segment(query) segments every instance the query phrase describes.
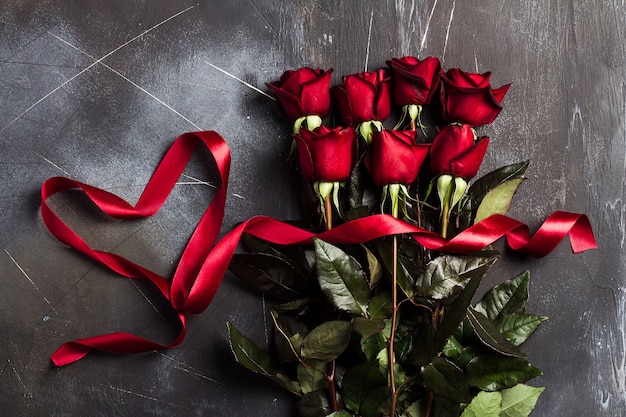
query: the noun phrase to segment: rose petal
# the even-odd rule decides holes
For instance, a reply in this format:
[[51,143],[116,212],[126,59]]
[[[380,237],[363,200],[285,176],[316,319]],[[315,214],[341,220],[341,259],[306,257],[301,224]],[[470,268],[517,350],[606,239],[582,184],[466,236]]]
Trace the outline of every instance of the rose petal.
[[488,137],[483,137],[478,140],[474,146],[453,160],[451,166],[452,175],[456,177],[461,177],[468,181],[474,177],[477,173],[486,153],[489,141]]
[[457,156],[465,152],[474,145],[474,134],[469,125],[465,124],[460,126],[456,125],[451,125],[447,126],[438,133],[433,142],[430,151],[430,166],[434,173],[438,175],[443,174],[451,174],[451,163]]
[[305,115],[316,115],[323,117],[329,113],[331,104],[330,97],[330,91],[331,71],[329,70],[319,77],[313,80],[307,82],[302,85],[300,100],[302,104],[302,109]]

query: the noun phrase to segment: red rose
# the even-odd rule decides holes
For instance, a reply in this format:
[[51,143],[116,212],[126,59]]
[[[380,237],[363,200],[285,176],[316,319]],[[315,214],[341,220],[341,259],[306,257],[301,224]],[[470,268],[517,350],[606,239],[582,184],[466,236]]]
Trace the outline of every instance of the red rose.
[[428,154],[430,145],[426,144],[415,144],[416,135],[416,131],[405,131],[385,130],[375,132],[374,131],[372,143],[368,149],[368,154],[366,158],[366,165],[371,175],[374,182],[377,186],[383,186],[391,184],[401,184],[406,185],[415,181],[421,166]]
[[303,177],[310,182],[340,182],[346,180],[350,175],[352,164],[353,148],[356,142],[356,132],[351,128],[344,128],[340,127],[332,129],[325,126],[321,126],[314,130],[301,129],[299,134],[293,136],[297,143],[298,156]]
[[431,158],[430,163],[432,169],[436,175],[448,174],[468,180],[476,175],[484,157],[488,146],[489,138],[483,137],[476,141],[474,140],[475,135],[470,125],[465,124],[463,125],[450,125],[441,130],[437,135],[434,140],[430,150],[430,154]]
[[391,111],[391,80],[390,75],[385,69],[381,69],[375,72],[365,72],[343,77],[343,86],[337,86],[333,87],[332,91],[336,101],[341,118],[346,125],[354,127],[360,123],[375,120],[381,122],[388,118]]
[[301,117],[315,115],[323,117],[329,113],[331,104],[330,95],[330,86],[332,69],[325,72],[319,69],[312,69],[307,67],[303,67],[295,71],[291,70],[284,72],[279,81],[266,84],[271,92],[276,96],[279,106],[288,118],[295,120]]
[[421,61],[414,57],[410,56],[400,58],[396,58],[386,62],[392,70],[394,78],[394,86],[393,95],[396,106],[413,105],[423,105],[429,103],[431,99],[438,87],[441,70],[440,61],[435,57],[428,57]]
[[441,78],[442,84],[441,97],[443,117],[447,120],[469,124],[473,126],[481,126],[493,122],[502,109],[501,103],[510,86],[510,83],[494,90],[490,84],[491,73],[477,74],[465,72],[459,69],[449,69]]

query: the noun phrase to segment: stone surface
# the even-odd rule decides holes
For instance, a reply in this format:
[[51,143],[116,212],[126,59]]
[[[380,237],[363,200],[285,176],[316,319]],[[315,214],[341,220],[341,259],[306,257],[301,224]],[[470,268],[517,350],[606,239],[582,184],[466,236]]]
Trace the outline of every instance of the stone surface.
[[[10,416],[190,416],[292,416],[294,400],[277,387],[235,365],[227,348],[225,321],[230,321],[264,344],[267,324],[264,302],[228,276],[208,310],[190,319],[188,339],[179,349],[126,357],[93,352],[80,362],[57,370],[47,358],[62,342],[117,330],[136,332],[167,344],[176,333],[161,302],[148,286],[121,279],[63,246],[47,233],[39,215],[39,187],[48,177],[62,175],[103,187],[135,202],[167,146],[183,131],[211,129],[220,132],[232,147],[233,167],[224,232],[256,213],[289,219],[297,217],[284,162],[289,149],[289,125],[265,94],[265,83],[277,79],[284,70],[304,66],[334,68],[334,84],[341,75],[383,67],[386,59],[402,55],[439,56],[446,68],[459,67],[476,72],[493,71],[493,85],[513,83],[501,115],[485,132],[493,141],[483,171],[531,158],[528,179],[516,196],[510,215],[536,228],[552,211],[562,209],[589,214],[601,249],[573,256],[565,242],[542,261],[510,256],[490,273],[486,286],[507,279],[527,268],[532,269],[531,311],[551,317],[524,348],[546,375],[533,382],[546,387],[533,416],[617,416],[626,414],[626,204],[625,200],[626,162],[626,6],[617,0],[523,2],[386,0],[337,1],[327,0],[146,1],[10,0],[0,2],[0,335],[0,411]],[[131,222],[109,221],[69,193],[53,200],[54,208],[95,247],[112,250],[165,275],[171,274],[188,237],[213,193],[211,188],[192,179],[211,180],[200,156],[196,157],[163,209],[153,218]]]

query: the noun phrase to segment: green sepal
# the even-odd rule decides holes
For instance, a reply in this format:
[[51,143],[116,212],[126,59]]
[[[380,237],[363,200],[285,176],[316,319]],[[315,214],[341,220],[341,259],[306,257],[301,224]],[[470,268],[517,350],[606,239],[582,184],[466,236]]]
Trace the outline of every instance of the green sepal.
[[367,121],[360,123],[357,129],[361,136],[365,141],[367,145],[371,145],[373,133],[376,131],[380,132],[384,129],[382,122],[375,120],[370,120],[372,121]]

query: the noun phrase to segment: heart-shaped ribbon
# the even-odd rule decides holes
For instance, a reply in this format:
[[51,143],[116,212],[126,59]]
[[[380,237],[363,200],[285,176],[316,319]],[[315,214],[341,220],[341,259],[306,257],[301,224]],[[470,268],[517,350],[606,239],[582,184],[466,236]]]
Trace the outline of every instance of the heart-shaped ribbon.
[[[472,226],[448,241],[438,234],[412,225],[388,215],[375,215],[351,221],[319,234],[313,233],[265,216],[253,217],[240,224],[216,243],[223,222],[230,165],[230,150],[222,137],[211,130],[180,135],[166,153],[134,206],[110,192],[64,177],[53,177],[44,182],[41,191],[41,210],[43,221],[51,233],[60,241],[127,278],[149,280],[155,285],[177,313],[181,329],[178,336],[167,346],[128,333],[120,332],[86,338],[65,343],[50,356],[55,366],[62,366],[79,360],[93,349],[118,353],[136,353],[176,347],[184,340],[186,332],[186,315],[200,313],[206,309],[217,291],[242,234],[247,233],[270,242],[284,245],[311,244],[314,237],[336,244],[357,244],[381,237],[398,234],[411,234],[416,241],[429,249],[452,253],[470,254],[487,246],[504,236],[510,248],[538,257],[545,256],[554,249],[565,236],[569,235],[572,250],[576,253],[597,247],[590,223],[585,215],[560,211],[552,214],[531,238],[527,225],[503,215],[494,215]],[[127,219],[147,217],[156,213],[164,203],[199,143],[205,145],[213,157],[220,178],[216,194],[198,223],[183,253],[171,281],[116,254],[93,249],[50,208],[47,201],[53,195],[66,190],[79,188],[105,213],[117,219]]]

